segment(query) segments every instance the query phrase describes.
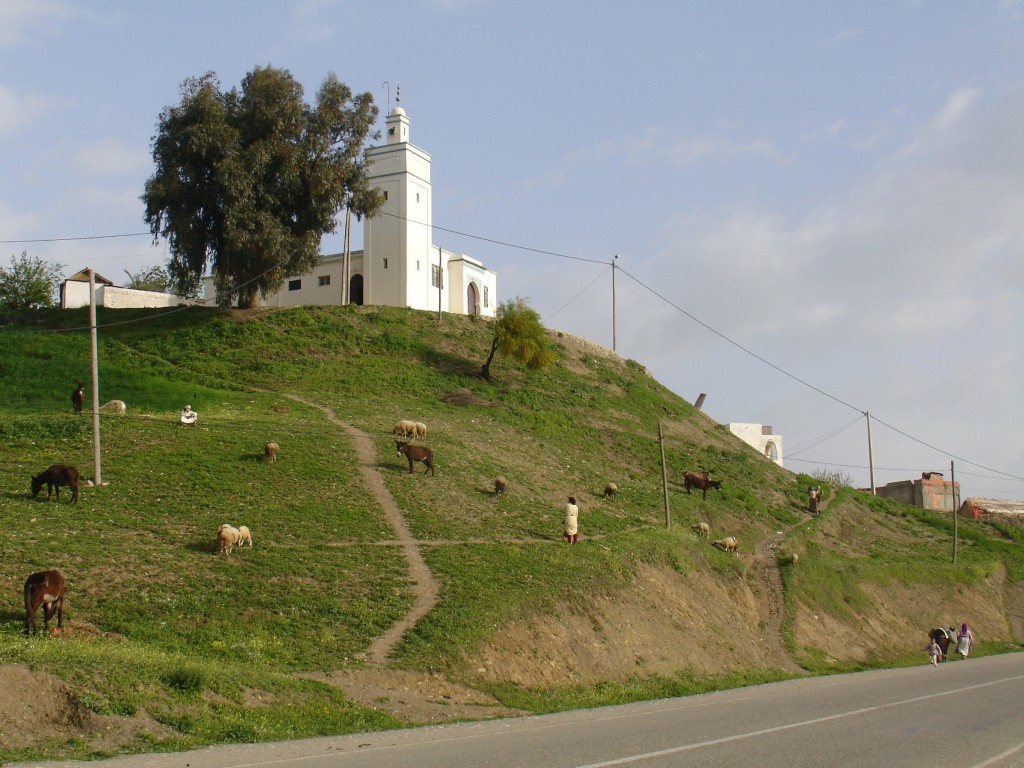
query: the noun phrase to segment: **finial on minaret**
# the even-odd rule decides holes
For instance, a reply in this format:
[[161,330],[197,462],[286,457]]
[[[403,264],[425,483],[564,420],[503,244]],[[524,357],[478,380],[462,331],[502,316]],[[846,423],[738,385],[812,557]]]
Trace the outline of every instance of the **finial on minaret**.
[[400,103],[400,84],[396,86],[396,105]]

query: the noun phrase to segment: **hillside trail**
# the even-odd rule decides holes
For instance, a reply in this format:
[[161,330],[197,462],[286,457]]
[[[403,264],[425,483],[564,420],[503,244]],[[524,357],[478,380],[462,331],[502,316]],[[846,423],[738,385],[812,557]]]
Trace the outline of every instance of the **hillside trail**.
[[[802,520],[787,528],[778,531],[760,543],[755,552],[753,568],[755,574],[764,590],[764,599],[761,603],[765,634],[766,652],[781,668],[791,672],[803,672],[803,669],[794,662],[786,651],[782,641],[781,628],[784,617],[784,589],[777,556],[778,551],[792,530],[803,524]],[[835,497],[835,490],[831,489],[828,498],[819,506],[819,514],[825,510]]]
[[372,642],[366,654],[369,660],[376,664],[383,666],[387,664],[391,653],[407,631],[434,608],[438,601],[439,590],[438,585],[419,549],[419,543],[413,536],[395,500],[386,487],[379,471],[373,439],[370,435],[339,419],[332,409],[295,394],[285,394],[288,398],[322,411],[330,422],[341,428],[351,439],[357,453],[360,473],[369,491],[384,512],[385,518],[395,532],[397,545],[401,546],[408,563],[414,601],[411,610],[387,631]]

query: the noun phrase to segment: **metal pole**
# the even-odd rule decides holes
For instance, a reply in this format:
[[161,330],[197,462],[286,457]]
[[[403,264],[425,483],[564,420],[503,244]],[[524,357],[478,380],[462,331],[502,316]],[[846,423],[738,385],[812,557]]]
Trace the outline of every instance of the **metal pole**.
[[659,442],[661,457],[661,461],[662,479],[666,528],[671,528],[671,520],[667,482],[667,475],[662,424],[659,420]]
[[615,255],[612,262],[612,308],[613,342],[613,351],[617,351],[616,324],[616,292],[615,279],[616,263],[619,256]]
[[869,459],[869,466],[870,488],[872,495],[876,495],[876,490],[874,474],[874,467],[872,441],[871,430],[871,422],[870,411],[866,411],[865,414],[867,421],[867,432]]
[[99,403],[98,350],[95,286],[95,274],[93,270],[88,268],[90,296],[90,321],[92,397],[94,455],[94,482],[97,487],[102,484]]
[[443,255],[442,248],[438,246],[439,259],[437,280],[438,290],[438,324],[440,324],[442,319],[442,300],[443,278]]
[[957,561],[958,531],[958,509],[954,465],[951,459],[950,467],[953,501],[953,544],[952,561],[955,565]]

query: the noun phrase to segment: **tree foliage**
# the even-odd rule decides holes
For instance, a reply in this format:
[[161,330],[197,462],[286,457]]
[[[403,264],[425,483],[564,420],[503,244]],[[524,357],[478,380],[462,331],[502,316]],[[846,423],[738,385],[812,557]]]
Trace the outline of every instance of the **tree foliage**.
[[481,370],[482,377],[488,380],[492,379],[490,367],[497,353],[510,356],[525,364],[533,370],[544,368],[555,360],[556,356],[550,345],[538,313],[528,306],[525,299],[519,297],[499,304],[493,324],[493,337],[490,353]]
[[0,266],[0,311],[23,311],[54,306],[60,283],[63,279],[63,265],[50,263],[22,252],[20,257],[11,256],[9,270]]
[[337,214],[347,206],[360,216],[372,216],[381,206],[382,195],[370,187],[365,147],[378,113],[370,93],[355,95],[331,73],[323,82],[312,107],[303,101],[303,90],[288,71],[269,67],[255,69],[244,77],[240,87],[223,92],[214,72],[186,80],[181,87],[181,102],[163,109],[151,147],[156,170],[147,181],[143,196],[145,219],[155,239],[163,235],[170,245],[169,275],[178,294],[193,295],[209,265],[220,305],[254,306],[258,296],[276,292],[287,276],[307,272],[318,264],[321,235],[335,230]]
[[172,283],[170,276],[163,267],[157,265],[141,270],[136,273],[124,270],[129,279],[127,288],[138,290],[162,292],[171,291]]

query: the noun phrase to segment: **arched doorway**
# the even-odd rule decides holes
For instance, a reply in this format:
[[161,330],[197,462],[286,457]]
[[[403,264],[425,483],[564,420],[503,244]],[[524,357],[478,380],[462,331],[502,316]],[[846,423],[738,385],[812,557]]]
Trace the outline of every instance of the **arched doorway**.
[[467,300],[466,304],[467,310],[467,314],[472,315],[479,315],[480,313],[479,294],[475,283],[470,282],[467,287]]
[[779,461],[779,454],[778,447],[774,441],[768,441],[765,446],[764,453],[765,457],[776,463]]
[[350,278],[349,295],[351,304],[362,305],[364,300],[363,297],[363,276],[360,274],[355,274]]

